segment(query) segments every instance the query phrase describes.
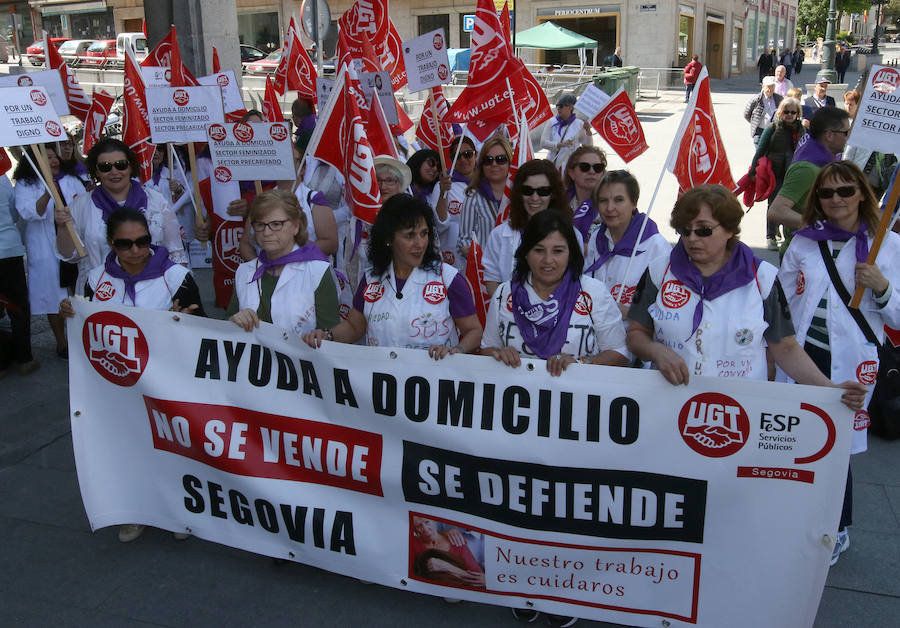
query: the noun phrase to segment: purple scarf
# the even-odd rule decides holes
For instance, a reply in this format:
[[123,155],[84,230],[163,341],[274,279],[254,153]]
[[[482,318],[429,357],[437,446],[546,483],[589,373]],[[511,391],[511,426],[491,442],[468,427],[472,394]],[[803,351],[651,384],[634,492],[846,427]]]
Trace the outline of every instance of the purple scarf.
[[812,163],[820,168],[837,159],[824,146],[807,133],[799,142],[793,157],[792,162],[805,161]]
[[259,253],[257,269],[248,284],[259,280],[268,269],[284,265],[289,263],[311,261],[315,260],[328,261],[328,259],[316,245],[312,243],[308,243],[303,246],[293,250],[289,253],[274,260],[269,260],[267,255],[264,250]]
[[105,272],[111,276],[124,281],[126,293],[131,299],[134,305],[136,298],[135,287],[137,282],[142,281],[156,279],[163,276],[168,269],[175,265],[168,257],[169,253],[166,248],[151,244],[151,256],[142,270],[135,275],[131,275],[119,265],[114,251],[109,252],[105,261]]
[[152,168],[152,180],[154,185],[158,185],[160,181],[163,164],[161,162],[159,165]]
[[539,357],[545,359],[560,352],[566,341],[569,322],[581,288],[580,279],[568,272],[560,284],[549,297],[548,301],[531,304],[526,287],[514,279],[511,283],[512,310],[514,319],[527,346]]
[[437,185],[437,180],[429,184],[421,185],[413,183],[411,186],[414,192],[414,196],[423,200],[427,202],[430,198],[433,192],[435,185]]
[[868,237],[868,230],[864,221],[860,221],[860,226],[856,233],[846,231],[827,221],[818,220],[812,224],[793,233],[795,237],[805,237],[816,242],[829,240],[845,242],[856,236],[855,251],[857,262],[865,263],[869,254]]
[[124,205],[119,205],[101,185],[95,188],[91,193],[92,202],[102,211],[104,224],[107,221],[111,213],[123,206],[141,211],[142,213],[146,213],[148,201],[147,195],[140,182],[135,179],[130,179],[131,184]]
[[[637,244],[637,237],[646,214],[635,213],[621,239],[610,250],[608,238],[606,237],[607,225],[601,224],[595,235],[597,258],[583,273],[588,274],[599,268],[615,255],[630,256]],[[641,243],[658,233],[658,227],[652,219],[647,218],[647,224],[641,237]],[[635,256],[640,255],[644,251],[638,251]]]
[[464,183],[468,186],[471,182],[471,179],[461,174],[455,170],[451,171],[451,182],[459,182]]
[[[597,211],[592,198],[589,196],[586,200],[582,202],[574,212],[573,219],[573,224],[581,235],[583,240],[586,241],[590,234],[590,230],[597,215]],[[567,189],[567,196],[570,201],[574,198],[576,193],[574,185],[570,185]]]
[[481,179],[477,187],[478,192],[487,200],[493,204],[492,210],[496,211],[499,207],[501,200],[494,197],[493,189],[486,179]]
[[699,326],[703,315],[703,301],[715,299],[756,279],[756,269],[761,262],[747,245],[740,242],[737,243],[730,259],[723,267],[710,276],[704,278],[699,270],[688,257],[683,241],[679,241],[674,247],[670,257],[670,268],[674,276],[689,289],[701,296],[693,314],[692,336]]
[[566,132],[566,128],[575,121],[577,117],[574,111],[570,116],[570,117],[564,120],[559,116],[555,116],[555,121],[553,124],[553,128],[562,136]]

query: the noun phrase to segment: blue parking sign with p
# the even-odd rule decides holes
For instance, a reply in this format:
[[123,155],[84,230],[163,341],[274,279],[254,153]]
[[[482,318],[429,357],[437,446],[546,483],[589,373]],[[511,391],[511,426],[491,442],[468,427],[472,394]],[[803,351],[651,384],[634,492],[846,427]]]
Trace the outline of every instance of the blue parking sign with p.
[[467,14],[463,16],[463,32],[472,32],[474,28],[475,14]]

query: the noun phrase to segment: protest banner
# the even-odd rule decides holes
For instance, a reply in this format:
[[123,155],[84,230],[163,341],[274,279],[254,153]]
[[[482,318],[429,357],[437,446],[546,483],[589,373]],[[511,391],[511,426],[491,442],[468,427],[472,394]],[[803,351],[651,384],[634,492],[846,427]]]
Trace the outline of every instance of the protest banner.
[[371,103],[373,96],[377,95],[386,119],[390,125],[395,125],[399,122],[394,94],[389,73],[385,71],[379,72],[363,72],[359,73],[359,77],[360,87],[367,103]]
[[320,106],[324,106],[324,103],[327,103],[332,91],[333,92],[335,80],[322,77],[318,77],[316,84],[317,94],[317,102]]
[[891,154],[896,154],[900,145],[900,92],[895,91],[900,84],[900,69],[893,67],[875,65],[871,68],[858,109],[858,113],[847,141],[848,146],[862,146],[875,151]]
[[171,87],[171,69],[167,66],[140,66],[140,73],[146,88],[167,87]]
[[[852,413],[838,402],[841,390],[736,379],[695,377],[687,386],[671,386],[656,371],[573,364],[561,377],[549,377],[543,360],[525,359],[519,369],[506,368],[486,357],[457,355],[435,362],[423,351],[327,343],[313,351],[293,335],[266,323],[248,334],[230,322],[78,301],[68,324],[72,434],[79,484],[91,528],[138,522],[411,591],[633,625],[811,627],[825,581],[847,472]],[[454,527],[467,541],[452,551],[427,550],[431,538]],[[414,329],[430,334],[427,320]]]
[[282,122],[240,123],[232,124],[213,124],[208,128],[209,145],[215,176],[224,182],[233,179],[240,181],[263,180],[291,180],[295,177],[291,139],[287,123]]
[[207,127],[212,124],[225,122],[220,88],[214,86],[187,86],[183,87],[146,87],[146,96],[148,111],[148,119],[152,141],[156,144],[169,142],[178,143],[206,142],[207,138]]
[[407,88],[412,93],[438,86],[446,82],[450,74],[446,38],[443,27],[410,40],[403,42],[403,54],[408,83]]
[[201,85],[210,86],[217,86],[221,88],[222,99],[224,111],[229,112],[243,109],[245,105],[241,96],[241,93],[233,71],[228,70],[205,76],[198,77],[197,80]]
[[15,87],[26,87],[37,86],[45,89],[57,115],[69,115],[70,111],[61,77],[59,71],[54,69],[50,69],[31,73],[4,75],[0,76],[0,88]]

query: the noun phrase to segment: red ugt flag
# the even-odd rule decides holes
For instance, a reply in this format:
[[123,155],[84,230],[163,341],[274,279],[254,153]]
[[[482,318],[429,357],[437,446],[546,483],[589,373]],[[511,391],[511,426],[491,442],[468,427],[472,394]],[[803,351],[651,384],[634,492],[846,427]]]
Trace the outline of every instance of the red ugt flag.
[[449,144],[453,137],[453,125],[442,121],[448,110],[448,106],[440,85],[432,88],[433,100],[429,98],[426,102],[416,130],[416,137],[421,140],[424,145],[433,150],[439,151],[438,134],[439,131],[441,140],[440,144],[443,148],[445,161],[449,164],[452,160],[449,150]]
[[80,85],[74,73],[62,58],[57,48],[49,43],[49,39],[45,30],[44,35],[44,49],[46,53],[45,61],[49,69],[55,69],[59,71],[64,88],[65,96],[71,113],[84,123],[91,107],[91,101]]
[[276,91],[270,78],[267,74],[266,79],[263,103],[263,118],[268,122],[285,122]]
[[82,150],[84,154],[88,153],[96,142],[100,139],[102,132],[107,120],[109,112],[115,98],[104,90],[94,92],[91,106],[85,121],[83,146]]
[[176,87],[191,86],[199,85],[198,81],[184,65],[181,58],[175,27],[171,26],[169,34],[149,52],[147,57],[141,62],[141,66],[169,67],[171,74],[171,85]]
[[648,147],[641,124],[624,88],[620,88],[592,120],[591,124],[603,138],[617,153],[626,163],[643,153]]
[[666,168],[676,176],[682,193],[696,186],[704,184],[720,184],[733,191],[736,187],[731,174],[722,139],[718,129],[712,105],[707,67],[703,66],[692,96],[691,101],[683,117],[666,161]]
[[469,250],[466,267],[466,278],[475,301],[476,314],[483,328],[486,320],[487,307],[490,297],[487,293],[484,280],[484,269],[482,261],[483,252],[475,237],[473,237]]
[[148,181],[152,175],[152,158],[155,148],[151,141],[145,92],[145,88],[141,75],[131,49],[126,46],[124,68],[124,96],[125,108],[123,114],[123,127],[122,140],[136,153],[141,168],[140,177],[142,182]]

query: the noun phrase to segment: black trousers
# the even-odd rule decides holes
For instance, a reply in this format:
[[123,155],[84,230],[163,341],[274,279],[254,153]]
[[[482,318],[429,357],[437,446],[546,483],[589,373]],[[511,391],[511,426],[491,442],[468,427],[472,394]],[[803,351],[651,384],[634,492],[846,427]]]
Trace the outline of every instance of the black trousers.
[[4,369],[13,363],[23,364],[32,360],[30,322],[31,317],[23,256],[0,259],[0,298],[11,321],[12,335],[8,342],[0,342],[0,369]]

